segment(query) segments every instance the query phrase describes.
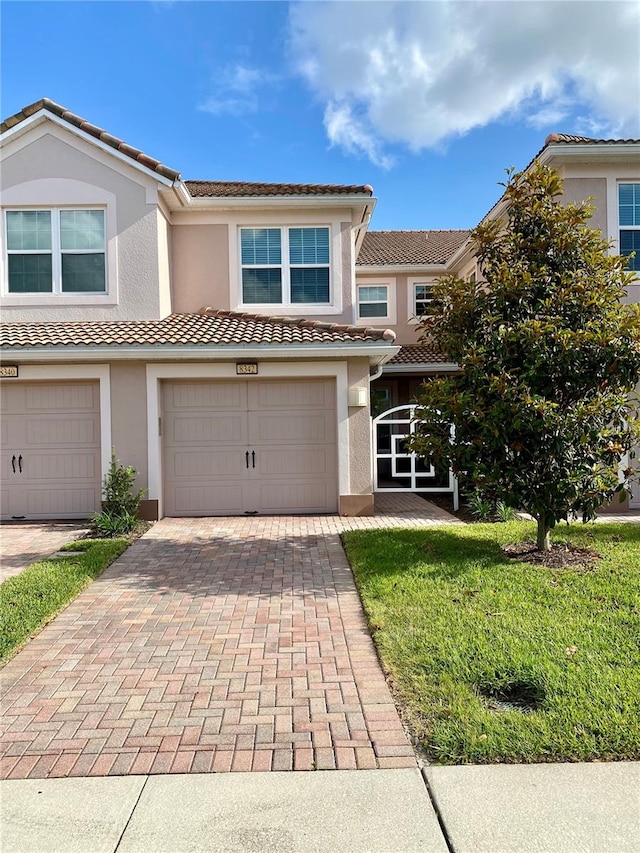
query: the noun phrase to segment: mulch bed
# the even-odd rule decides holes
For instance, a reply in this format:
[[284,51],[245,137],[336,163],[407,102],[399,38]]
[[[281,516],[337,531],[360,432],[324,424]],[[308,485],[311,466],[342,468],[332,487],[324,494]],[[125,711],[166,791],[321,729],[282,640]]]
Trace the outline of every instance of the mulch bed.
[[587,548],[581,548],[573,545],[569,542],[561,543],[553,543],[550,551],[539,551],[535,543],[531,540],[525,540],[518,543],[508,543],[503,548],[503,552],[509,557],[518,561],[554,568],[580,567],[595,570],[595,563],[601,559],[601,555],[594,551]]

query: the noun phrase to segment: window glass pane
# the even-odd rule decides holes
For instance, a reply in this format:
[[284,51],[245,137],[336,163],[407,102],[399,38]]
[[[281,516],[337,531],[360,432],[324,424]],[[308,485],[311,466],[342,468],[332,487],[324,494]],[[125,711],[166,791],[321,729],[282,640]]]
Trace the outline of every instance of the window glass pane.
[[387,286],[360,286],[358,289],[358,297],[360,302],[374,302],[387,301]]
[[105,284],[105,258],[104,253],[98,254],[62,254],[62,291],[78,293],[104,293],[106,289]]
[[619,184],[619,222],[620,226],[640,226],[640,184]]
[[51,250],[51,211],[7,211],[7,249],[12,250]]
[[366,303],[359,306],[359,317],[363,318],[387,317],[387,303]]
[[290,264],[329,264],[329,228],[290,228],[289,233]]
[[329,268],[315,268],[317,269],[294,268],[290,269],[291,279],[291,303],[329,303]]
[[241,250],[242,264],[271,264],[275,265],[281,263],[281,232],[279,228],[271,228],[269,229],[241,229]]
[[420,284],[415,286],[415,294],[416,300],[427,300],[432,298],[433,293],[431,285],[424,285]]
[[243,302],[248,304],[273,303],[282,303],[281,269],[242,269]]
[[620,254],[625,256],[635,252],[635,257],[629,259],[627,266],[627,270],[640,271],[640,230],[636,231],[620,231]]
[[60,238],[62,250],[77,250],[104,251],[105,246],[104,233],[104,211],[98,210],[62,210],[60,214]]
[[30,255],[8,254],[9,293],[52,293],[52,259],[50,254],[34,254]]

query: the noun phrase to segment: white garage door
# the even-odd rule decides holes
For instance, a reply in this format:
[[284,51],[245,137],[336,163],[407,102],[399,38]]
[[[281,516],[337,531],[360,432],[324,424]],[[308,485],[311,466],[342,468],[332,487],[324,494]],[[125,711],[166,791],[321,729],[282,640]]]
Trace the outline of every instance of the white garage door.
[[163,390],[163,453],[165,514],[171,516],[223,515],[260,513],[273,514],[312,512],[335,512],[338,508],[335,380],[310,379],[306,380],[186,381],[167,382]]
[[54,519],[87,517],[100,508],[101,496],[99,387],[97,382],[39,383],[15,383],[7,381],[0,385],[1,407],[1,452],[0,511],[3,519]]

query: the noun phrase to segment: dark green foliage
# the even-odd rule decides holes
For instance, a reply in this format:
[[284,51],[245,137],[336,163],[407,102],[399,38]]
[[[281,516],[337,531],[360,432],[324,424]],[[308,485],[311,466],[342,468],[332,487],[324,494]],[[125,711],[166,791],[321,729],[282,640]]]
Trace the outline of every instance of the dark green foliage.
[[[413,450],[447,464],[481,490],[510,507],[526,509],[538,520],[538,547],[548,548],[548,531],[573,513],[591,520],[599,507],[625,488],[619,479],[620,462],[638,440],[638,421],[630,396],[640,375],[640,315],[638,307],[621,304],[630,276],[624,270],[626,259],[608,254],[608,246],[598,232],[586,226],[592,210],[588,203],[562,205],[562,182],[553,170],[538,165],[526,173],[510,174],[505,191],[507,221],[489,220],[472,233],[482,279],[477,283],[449,277],[436,289],[423,324],[423,336],[436,343],[461,369],[460,374],[432,380],[422,398]],[[455,439],[450,438],[450,424],[455,425]]]
[[103,484],[103,510],[93,516],[92,521],[95,530],[100,536],[110,537],[123,535],[131,532],[137,523],[140,503],[147,491],[143,489],[135,491],[136,470],[130,466],[124,466],[116,459],[115,450],[112,450],[111,462]]

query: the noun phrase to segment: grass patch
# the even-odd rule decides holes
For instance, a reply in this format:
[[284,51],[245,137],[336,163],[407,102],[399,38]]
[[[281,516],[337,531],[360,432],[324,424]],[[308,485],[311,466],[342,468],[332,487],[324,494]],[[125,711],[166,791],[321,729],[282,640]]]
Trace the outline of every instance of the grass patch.
[[501,549],[504,544],[532,537],[535,527],[526,521],[504,524],[405,530],[351,531],[342,535],[355,574],[374,639],[405,721],[430,760],[439,763],[476,763],[617,760],[640,758],[640,525],[604,524],[556,528],[554,539],[597,551],[603,558],[585,567],[548,568],[508,558]]
[[49,621],[126,549],[128,543],[123,540],[104,540],[86,539],[66,544],[61,550],[70,551],[68,557],[53,560],[47,559],[36,562],[21,573],[4,581],[0,587],[0,662],[4,662],[16,652],[29,638]]

